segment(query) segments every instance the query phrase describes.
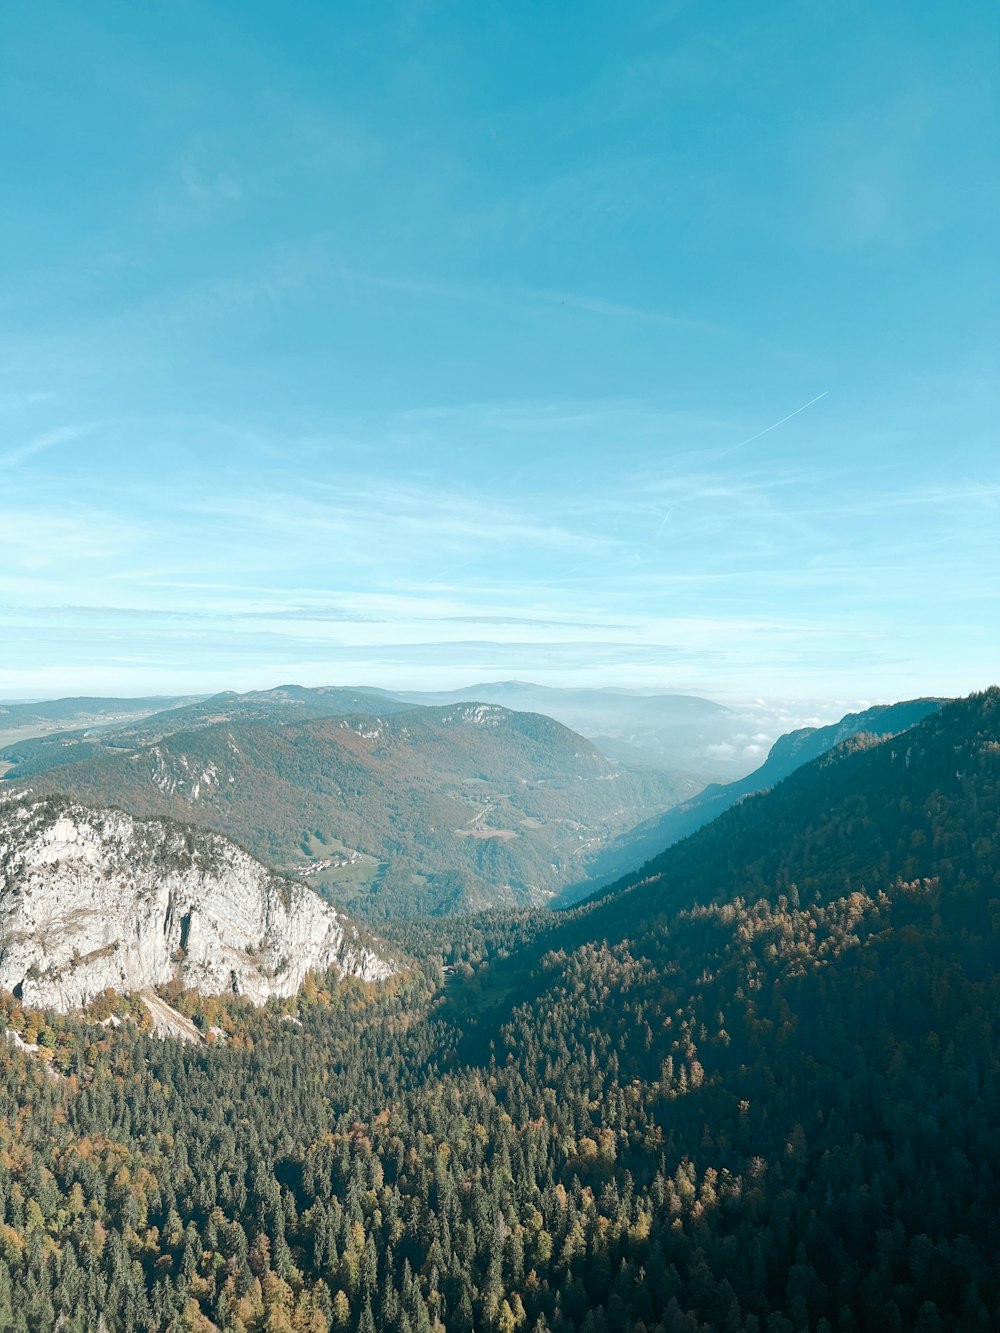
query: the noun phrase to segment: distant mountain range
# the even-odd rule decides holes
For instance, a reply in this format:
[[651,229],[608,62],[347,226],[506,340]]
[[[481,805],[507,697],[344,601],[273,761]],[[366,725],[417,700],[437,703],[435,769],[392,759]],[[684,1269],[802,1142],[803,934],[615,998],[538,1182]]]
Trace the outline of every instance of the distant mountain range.
[[[364,686],[304,688],[293,684],[262,691],[164,699],[67,699],[34,704],[0,705],[0,774],[3,746],[58,732],[76,731],[78,741],[94,740],[97,732],[114,730],[131,742],[151,741],[185,728],[199,727],[223,720],[291,721],[353,713],[383,715],[414,706],[441,706],[458,702],[484,702],[549,716],[589,739],[607,756],[633,768],[657,768],[698,778],[699,787],[710,781],[727,782],[743,777],[760,759],[762,722],[727,707],[696,695],[595,688],[558,688],[517,681],[485,682],[454,691],[419,692],[393,691]],[[774,734],[773,719],[762,727]]]
[[[584,739],[550,718],[486,704],[461,703],[432,708],[379,697],[377,711],[356,712],[360,692],[285,688],[261,693],[220,695],[92,734],[78,731],[24,741],[0,754],[9,765],[8,781],[39,792],[64,793],[88,804],[119,807],[139,816],[164,815],[224,832],[275,868],[301,874],[334,900],[369,918],[468,910],[489,906],[540,905],[586,873],[587,858],[604,842],[698,789],[695,781],[658,771],[632,772],[608,759]],[[374,709],[376,696],[364,693],[361,699]]]
[[[281,724],[349,714],[389,714],[411,710],[413,705],[369,691],[336,688],[308,688],[291,685],[268,690],[243,693],[228,692],[185,700],[63,700],[29,707],[50,710],[38,716],[73,720],[77,725],[53,731],[49,727],[0,751],[0,761],[16,767],[15,777],[26,777],[53,768],[92,759],[104,751],[119,751],[155,742],[178,732],[200,730],[224,722]],[[156,701],[160,707],[147,707]]]
[[[677,770],[623,766],[551,717],[465,696],[492,695],[518,705],[552,704],[600,729],[629,711],[631,726],[645,713],[652,733],[692,756],[711,734],[732,734],[734,714],[699,697],[595,690],[560,690],[502,681],[445,694],[397,695],[375,689],[296,686],[183,700],[67,700],[22,706],[15,719],[44,729],[0,751],[7,781],[145,815],[165,815],[223,831],[276,868],[308,876],[314,887],[363,916],[375,919],[506,906],[572,903],[633,869],[708,822],[749,793],[772,786],[812,758],[860,731],[888,735],[911,726],[940,705],[935,699],[869,708],[828,727],[800,729],[778,739],[761,768],[728,784],[708,784]],[[60,719],[87,723],[67,730],[48,730]]]
[[548,715],[590,739],[604,754],[633,766],[649,766],[702,775],[703,781],[740,777],[748,767],[738,753],[730,753],[733,737],[745,729],[745,721],[729,708],[699,696],[597,688],[558,688],[517,681],[481,683],[449,692],[379,692],[382,697],[432,706],[475,700]]

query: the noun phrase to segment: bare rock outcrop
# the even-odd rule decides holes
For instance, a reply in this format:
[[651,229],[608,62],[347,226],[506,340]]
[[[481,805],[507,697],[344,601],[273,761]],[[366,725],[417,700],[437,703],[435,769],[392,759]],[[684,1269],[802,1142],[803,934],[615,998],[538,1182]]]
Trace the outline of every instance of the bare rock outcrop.
[[393,953],[305,886],[274,874],[225,836],[158,819],[140,820],[118,810],[88,808],[59,797],[0,799],[0,986],[17,994],[28,1007],[79,1008],[106,988],[133,993],[177,979],[206,993],[237,992],[258,1003],[296,991],[309,971],[331,969],[372,981],[381,981],[399,969]]

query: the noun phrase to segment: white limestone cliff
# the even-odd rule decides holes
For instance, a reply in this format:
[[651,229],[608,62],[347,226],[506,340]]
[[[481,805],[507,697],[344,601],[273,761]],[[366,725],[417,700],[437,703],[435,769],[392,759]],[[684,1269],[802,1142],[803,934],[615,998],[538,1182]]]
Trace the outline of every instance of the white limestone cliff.
[[177,979],[206,993],[238,992],[256,1003],[295,992],[309,971],[336,968],[342,973],[378,982],[399,969],[388,948],[380,949],[352,921],[321,900],[309,887],[278,877],[225,837],[161,820],[139,820],[117,810],[92,810],[60,798],[39,799],[30,797],[0,799],[0,987],[13,992],[29,1007],[66,1010],[82,1006],[103,990],[138,991]]

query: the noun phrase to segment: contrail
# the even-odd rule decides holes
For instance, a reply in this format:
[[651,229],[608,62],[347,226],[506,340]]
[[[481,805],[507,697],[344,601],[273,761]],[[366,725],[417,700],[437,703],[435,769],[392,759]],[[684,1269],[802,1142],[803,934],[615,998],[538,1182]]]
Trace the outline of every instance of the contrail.
[[[825,390],[801,406],[757,433],[739,443],[718,452],[714,457],[721,458],[759,439],[807,409],[827,395],[829,391]],[[659,538],[668,520],[676,505],[664,512],[654,537],[654,541]]]
[[771,425],[741,442],[721,451],[720,456],[730,453],[755,441],[807,409],[827,395],[829,391],[824,391],[818,395]]

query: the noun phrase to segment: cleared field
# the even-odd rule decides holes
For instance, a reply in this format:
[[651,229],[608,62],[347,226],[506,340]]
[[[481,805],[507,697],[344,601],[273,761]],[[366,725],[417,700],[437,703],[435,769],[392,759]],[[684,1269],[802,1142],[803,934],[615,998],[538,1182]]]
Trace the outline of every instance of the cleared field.
[[377,858],[357,851],[335,837],[324,837],[314,834],[306,836],[300,845],[298,859],[286,868],[303,879],[308,885],[322,896],[334,899],[342,905],[353,900],[358,895],[364,896],[378,875],[382,863]]
[[26,724],[18,727],[8,728],[0,728],[0,749],[24,741],[52,734],[67,728],[65,723],[51,723],[39,722],[34,724]]

